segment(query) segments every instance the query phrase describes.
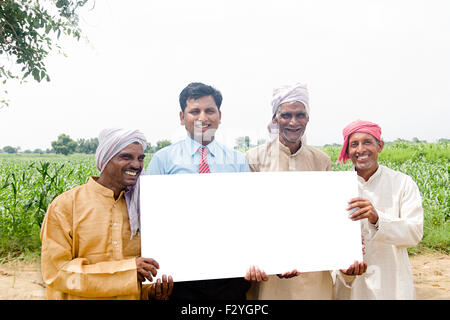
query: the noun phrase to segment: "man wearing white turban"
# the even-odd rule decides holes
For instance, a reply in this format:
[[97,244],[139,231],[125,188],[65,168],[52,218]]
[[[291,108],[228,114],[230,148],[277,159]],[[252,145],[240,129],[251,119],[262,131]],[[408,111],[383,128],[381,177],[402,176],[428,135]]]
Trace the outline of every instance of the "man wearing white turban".
[[[255,172],[266,171],[331,171],[331,162],[330,157],[320,150],[306,144],[304,133],[310,117],[309,98],[307,86],[303,84],[299,84],[287,85],[274,89],[272,103],[272,120],[268,127],[270,133],[278,133],[272,141],[249,150],[246,154],[251,171]],[[269,276],[267,281],[263,281],[259,283],[253,283],[248,295],[249,299],[275,300],[280,299],[333,299],[333,277],[335,273],[328,271],[310,272],[301,274],[296,269],[277,276]],[[346,270],[336,274],[341,281],[349,282],[353,280],[354,276],[363,273],[367,266],[362,262],[356,262]],[[295,253],[295,247],[289,254]],[[294,202],[299,199],[290,199]],[[255,273],[262,271],[258,269]]]
[[139,229],[139,177],[143,169],[144,151],[146,147],[146,140],[143,134],[137,130],[115,129],[105,129],[100,134],[95,159],[100,176],[90,178],[86,184],[74,188],[56,197],[49,207],[43,222],[41,232],[42,249],[41,254],[42,274],[46,287],[46,299],[165,299],[170,295],[173,285],[173,278],[164,276],[153,285],[141,285],[145,278],[152,282],[160,265],[153,259],[140,257],[141,252]]

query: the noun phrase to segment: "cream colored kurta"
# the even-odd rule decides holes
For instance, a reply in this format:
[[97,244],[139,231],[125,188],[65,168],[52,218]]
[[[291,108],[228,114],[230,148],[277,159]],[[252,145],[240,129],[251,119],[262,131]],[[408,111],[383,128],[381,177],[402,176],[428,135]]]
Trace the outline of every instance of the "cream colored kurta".
[[255,172],[274,171],[331,171],[332,168],[330,159],[328,155],[322,151],[313,147],[304,144],[295,154],[291,154],[289,148],[284,145],[277,139],[266,144],[258,146],[252,149],[248,150],[246,154],[251,170]]
[[417,246],[423,235],[423,216],[422,199],[418,187],[411,177],[402,173],[380,165],[376,172],[371,176],[367,182],[362,178],[358,176],[359,195],[371,201],[379,216],[377,224],[373,225],[366,219],[361,221],[362,234],[365,238],[366,252],[364,259],[368,266],[366,273],[356,278],[351,289],[341,283],[336,284],[336,298],[341,299],[415,299],[415,293],[411,268],[407,251],[408,247]]
[[41,232],[42,249],[41,256],[42,273],[43,279],[46,284],[46,299],[141,299],[141,293],[144,298],[148,295],[149,285],[142,290],[137,278],[137,272],[135,258],[140,256],[140,236],[136,236],[130,241],[131,234],[125,200],[122,192],[117,200],[114,199],[113,191],[98,184],[92,176],[86,185],[79,186],[60,195],[50,204],[42,225]]
[[[308,145],[303,145],[295,154],[291,154],[289,149],[281,143],[277,139],[264,145],[259,146],[248,151],[247,156],[251,170],[256,172],[263,171],[331,171],[331,160],[324,152]],[[332,272],[328,271],[322,271],[320,272],[313,272],[303,273],[296,277],[288,279],[280,279],[276,276],[269,276],[269,281],[258,283],[253,283],[247,295],[248,299],[270,300],[315,299],[333,299],[333,283]],[[337,275],[341,278],[344,275]]]

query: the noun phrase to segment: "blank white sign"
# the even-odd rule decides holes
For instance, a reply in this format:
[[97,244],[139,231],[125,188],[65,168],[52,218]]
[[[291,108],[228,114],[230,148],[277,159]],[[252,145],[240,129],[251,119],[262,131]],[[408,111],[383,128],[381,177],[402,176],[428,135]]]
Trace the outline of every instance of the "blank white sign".
[[356,172],[259,172],[162,175],[145,175],[140,178],[142,256],[155,259],[160,265],[158,277],[164,274],[173,276],[174,281],[182,281],[239,277],[243,277],[250,266],[255,265],[272,275],[297,269],[302,272],[347,269],[355,260],[362,261],[362,253],[360,223],[348,219],[347,202],[358,195]]

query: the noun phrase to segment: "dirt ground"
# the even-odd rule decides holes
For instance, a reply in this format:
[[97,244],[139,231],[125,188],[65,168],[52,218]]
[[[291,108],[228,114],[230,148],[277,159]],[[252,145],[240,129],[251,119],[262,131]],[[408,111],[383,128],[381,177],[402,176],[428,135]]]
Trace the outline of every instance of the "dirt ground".
[[[413,270],[417,299],[426,300],[442,300],[440,299],[450,300],[450,255],[446,255],[438,253],[429,253],[410,257]],[[0,300],[11,299],[17,299],[26,300],[30,299],[37,300],[45,298],[45,287],[42,280],[39,263],[27,263],[19,261],[0,264]]]

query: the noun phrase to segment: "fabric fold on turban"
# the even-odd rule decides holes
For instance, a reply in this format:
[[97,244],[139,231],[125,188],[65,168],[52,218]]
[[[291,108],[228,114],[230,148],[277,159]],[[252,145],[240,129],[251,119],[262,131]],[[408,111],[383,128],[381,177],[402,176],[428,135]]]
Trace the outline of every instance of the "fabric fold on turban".
[[348,141],[351,134],[358,132],[366,133],[370,134],[378,140],[381,140],[381,130],[380,126],[376,124],[371,122],[358,119],[346,126],[343,130],[344,143],[343,144],[338,160],[344,163],[345,162],[350,159],[348,152]]
[[[146,137],[138,130],[115,128],[110,129],[105,129],[100,132],[99,139],[99,144],[96,151],[95,158],[96,165],[101,174],[109,161],[123,149],[131,143],[138,142],[145,151],[146,147]],[[135,185],[127,188],[124,194],[127,206],[128,213],[131,231],[131,239],[137,233],[140,227],[140,211],[139,190],[140,188],[139,177]],[[143,174],[144,170],[140,173]]]

